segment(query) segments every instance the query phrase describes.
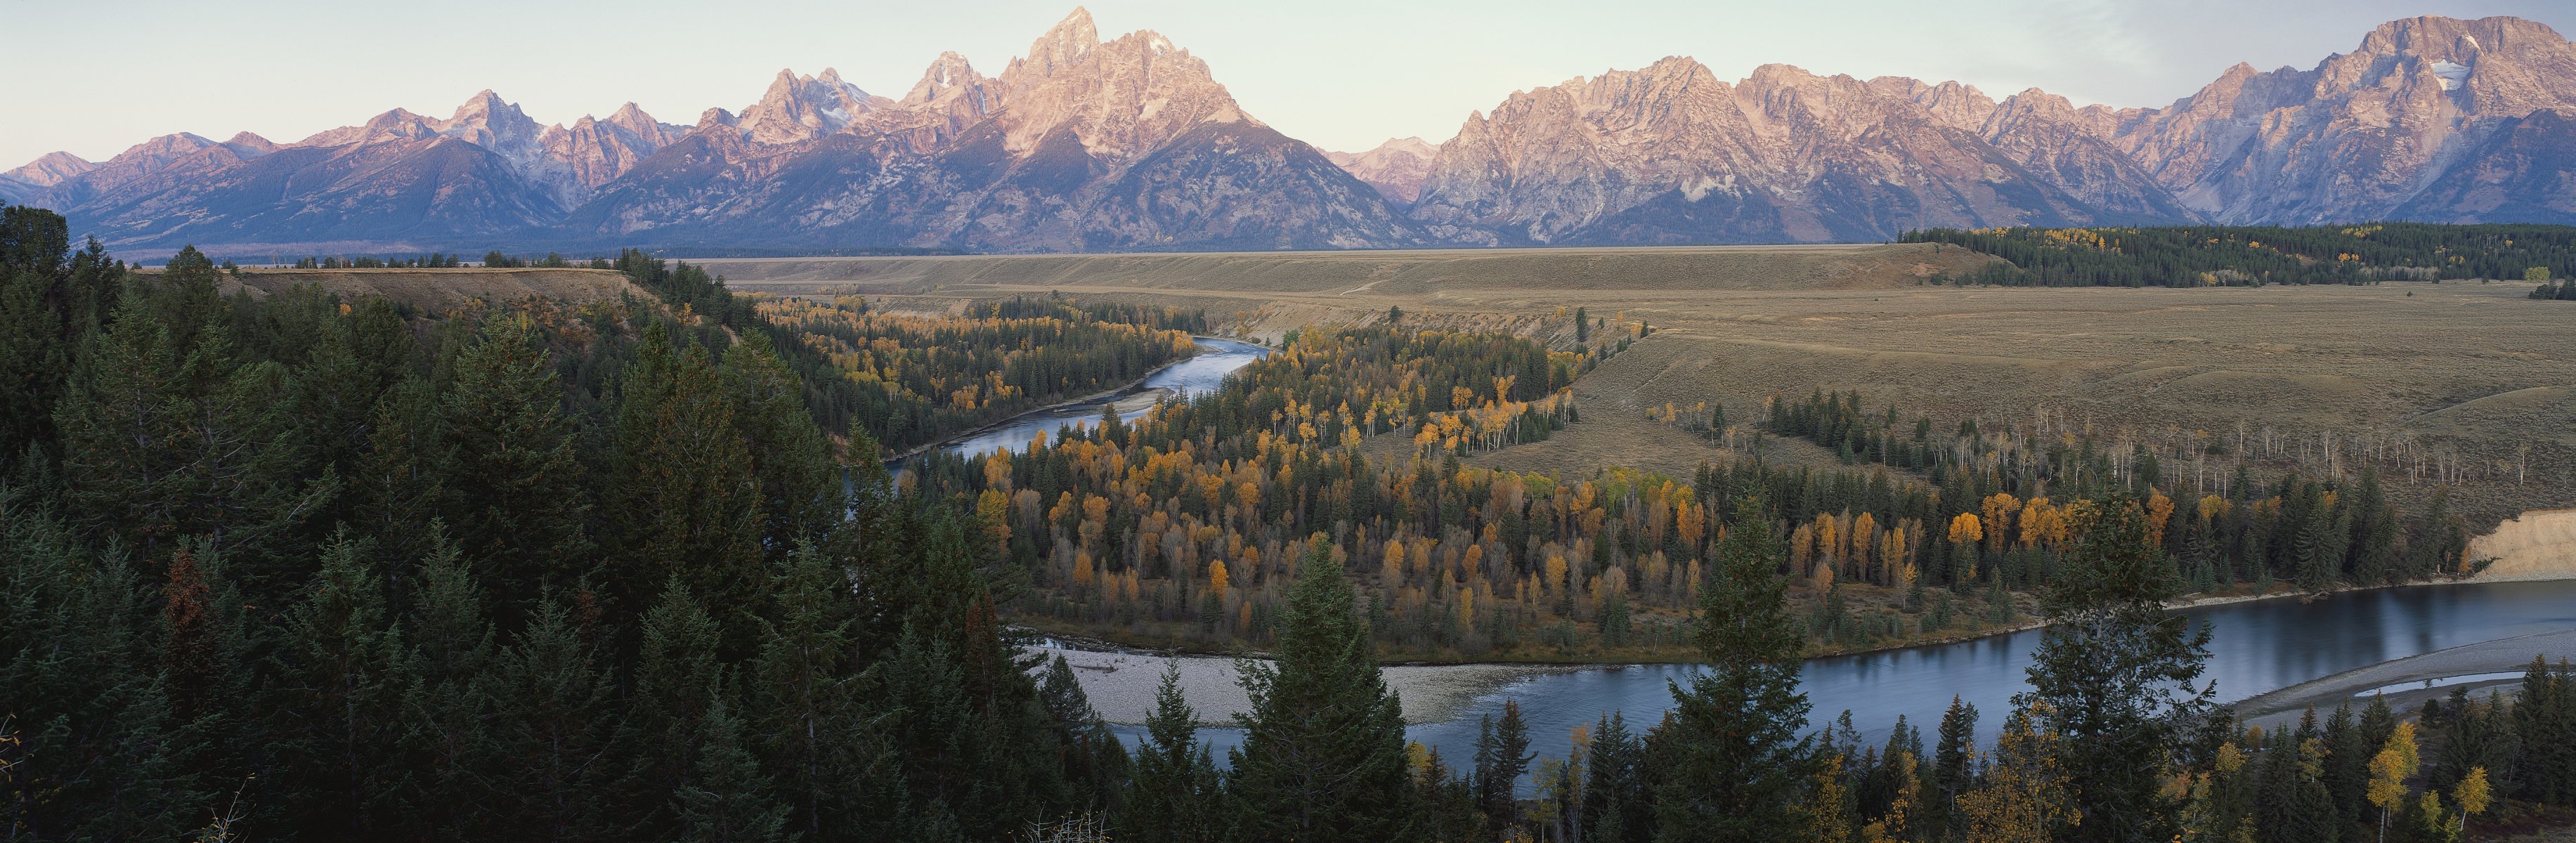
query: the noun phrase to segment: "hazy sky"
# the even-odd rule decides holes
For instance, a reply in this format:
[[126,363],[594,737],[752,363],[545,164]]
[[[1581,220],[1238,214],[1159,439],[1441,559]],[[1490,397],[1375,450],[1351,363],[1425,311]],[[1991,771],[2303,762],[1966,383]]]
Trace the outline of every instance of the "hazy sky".
[[[477,89],[493,88],[543,123],[568,122],[634,100],[662,121],[687,124],[710,105],[738,110],[756,99],[780,67],[812,73],[828,66],[873,93],[900,97],[940,51],[956,50],[993,75],[1074,5],[1064,0],[935,3],[864,0],[436,0],[427,3],[365,0],[0,0],[0,32],[21,82],[0,88],[0,170],[59,148],[100,161],[147,137],[185,130],[220,140],[245,129],[285,143],[397,107],[442,117]],[[1964,80],[1997,97],[2035,85],[2084,103],[2154,106],[2185,96],[2239,60],[2263,69],[2312,66],[2330,53],[2351,50],[2371,27],[2396,17],[2518,15],[2576,33],[2576,3],[2568,0],[2000,0],[1992,2],[1650,0],[1201,2],[1097,0],[1088,3],[1104,36],[1153,28],[1206,61],[1248,111],[1288,134],[1328,149],[1364,149],[1394,135],[1447,139],[1470,111],[1489,108],[1511,92],[1688,54],[1731,81],[1763,63],[1786,62],[1820,73]]]

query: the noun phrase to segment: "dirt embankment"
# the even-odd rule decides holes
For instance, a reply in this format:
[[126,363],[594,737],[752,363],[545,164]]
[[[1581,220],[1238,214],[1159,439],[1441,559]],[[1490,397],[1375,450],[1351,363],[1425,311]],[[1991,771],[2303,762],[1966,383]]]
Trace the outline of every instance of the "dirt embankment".
[[462,306],[474,301],[494,304],[534,297],[555,299],[578,305],[615,299],[627,293],[649,300],[651,296],[633,284],[623,274],[608,270],[564,268],[530,268],[506,269],[469,267],[446,269],[413,269],[243,270],[236,281],[228,279],[226,292],[244,287],[263,297],[299,285],[315,285],[345,300],[373,296],[435,312]]
[[2494,531],[2472,539],[2468,551],[2469,559],[2491,559],[2496,560],[2475,577],[2473,581],[2514,581],[2576,579],[2576,508],[2528,511],[2498,524]]

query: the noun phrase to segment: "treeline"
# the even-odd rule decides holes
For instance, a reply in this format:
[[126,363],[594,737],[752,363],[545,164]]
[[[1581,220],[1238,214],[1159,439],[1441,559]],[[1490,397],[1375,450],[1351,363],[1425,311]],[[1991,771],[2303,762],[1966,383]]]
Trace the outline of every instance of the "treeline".
[[262,298],[217,295],[218,269],[190,248],[159,273],[132,272],[96,248],[69,252],[60,216],[10,209],[0,236],[0,391],[8,407],[0,468],[0,828],[17,840],[322,839],[995,840],[1039,820],[1117,804],[1126,758],[1062,669],[1039,679],[995,616],[989,557],[972,517],[893,492],[863,437],[847,470],[805,408],[796,379],[757,332],[715,349],[654,307],[618,301],[567,312],[523,304],[431,323],[407,321],[382,299],[340,301],[309,287]]
[[[457,268],[462,266],[462,256],[440,253],[432,253],[410,257],[392,258],[365,256],[350,257],[330,256],[300,258],[290,266],[294,269],[370,269],[393,268]],[[226,268],[231,268],[231,261],[225,261]]]
[[1937,525],[1935,556],[1952,556],[1951,571],[1986,567],[2015,589],[2044,582],[2064,548],[2071,502],[2121,490],[2145,498],[2157,543],[2196,593],[2244,586],[2268,592],[2277,580],[2314,592],[2345,585],[2368,587],[2468,573],[2466,524],[2450,510],[2447,491],[2438,488],[2411,518],[2400,516],[2373,465],[2364,465],[2356,481],[2311,479],[2291,471],[2268,483],[2256,480],[2242,461],[2216,483],[2215,494],[2197,491],[2208,484],[2166,471],[2157,453],[2135,445],[2125,452],[2097,443],[2092,435],[2047,437],[2020,430],[1980,430],[1972,419],[1940,434],[1927,416],[1906,424],[1892,404],[1876,414],[1863,411],[1858,393],[1829,394],[1818,391],[1801,401],[1771,398],[1766,429],[1832,448],[1847,462],[1871,462],[1926,473],[1940,491],[1924,522]]
[[2576,300],[2576,278],[2552,282],[2546,273],[2536,273],[2540,277],[2527,279],[2542,282],[2529,294],[2530,298],[2537,300]]
[[574,261],[552,251],[541,257],[518,257],[495,249],[485,255],[482,266],[489,268],[576,268],[611,269],[615,267],[609,259],[595,257],[585,261]]
[[1905,232],[1899,242],[1947,244],[2002,258],[1966,275],[1936,274],[1931,283],[2024,286],[2237,286],[2271,284],[2365,284],[2386,280],[2539,279],[2576,275],[2576,227],[2528,224],[2455,225],[2412,223],[2377,223],[2366,225],[2291,227],[2257,226],[2191,226],[2119,228],[2059,228],[1927,229]]
[[681,323],[695,325],[702,342],[722,344],[724,334],[764,334],[803,381],[806,405],[826,431],[856,431],[891,450],[901,451],[939,441],[1033,409],[1128,384],[1195,351],[1190,335],[1207,330],[1204,314],[1159,307],[1079,302],[1055,296],[972,303],[956,317],[881,313],[862,297],[842,296],[829,303],[809,299],[735,294],[703,267],[627,249],[607,264],[679,311]]

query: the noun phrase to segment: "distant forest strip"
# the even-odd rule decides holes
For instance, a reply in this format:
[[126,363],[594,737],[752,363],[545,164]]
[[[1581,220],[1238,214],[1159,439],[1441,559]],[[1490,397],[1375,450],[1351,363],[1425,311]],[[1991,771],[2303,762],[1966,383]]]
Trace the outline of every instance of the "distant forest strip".
[[2257,286],[2265,284],[2366,284],[2389,280],[2487,279],[2544,281],[2576,275],[2576,227],[2526,224],[2464,225],[2388,223],[2363,225],[2298,227],[2242,226],[2188,226],[2128,228],[2055,228],[1925,229],[1906,232],[1899,242],[1948,244],[1999,257],[2004,260],[1967,274],[1933,276],[1931,284],[2031,286]]

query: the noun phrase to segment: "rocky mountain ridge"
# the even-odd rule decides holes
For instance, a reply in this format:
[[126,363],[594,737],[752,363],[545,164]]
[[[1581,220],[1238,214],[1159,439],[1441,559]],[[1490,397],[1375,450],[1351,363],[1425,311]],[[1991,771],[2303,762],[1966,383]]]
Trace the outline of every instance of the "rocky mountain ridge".
[[221,143],[185,132],[152,139],[101,163],[57,153],[0,175],[0,201],[50,205],[115,247],[150,251],[195,242],[236,252],[644,245],[693,250],[915,247],[992,251],[1102,251],[1882,240],[1914,227],[2218,222],[2300,224],[2385,219],[2576,222],[2576,45],[2541,24],[2513,18],[2390,21],[2309,70],[2236,68],[2166,108],[2083,107],[2036,88],[1997,99],[1963,83],[1827,75],[1771,64],[1729,83],[1686,56],[1514,93],[1437,146],[1409,137],[1360,153],[1324,153],[1246,114],[1204,61],[1149,30],[1104,40],[1079,7],[992,77],[944,52],[900,98],[869,93],[828,68],[813,76],[782,69],[750,106],[707,109],[692,126],[660,123],[630,102],[606,117],[544,126],[492,91],[479,92],[442,120],[399,109],[284,145],[245,132]]

